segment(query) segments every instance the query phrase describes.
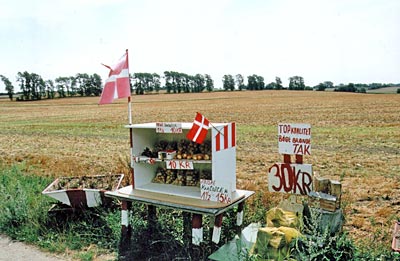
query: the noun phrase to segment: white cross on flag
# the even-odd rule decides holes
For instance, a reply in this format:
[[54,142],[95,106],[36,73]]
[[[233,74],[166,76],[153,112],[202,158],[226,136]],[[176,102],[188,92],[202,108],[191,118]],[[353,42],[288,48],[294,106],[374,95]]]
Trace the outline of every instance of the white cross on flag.
[[209,120],[207,119],[201,114],[197,112],[196,116],[193,123],[192,127],[188,133],[187,138],[199,144],[202,144],[208,132],[209,126]]
[[106,81],[105,85],[103,89],[99,103],[100,105],[104,104],[108,104],[112,103],[114,99],[129,97],[131,94],[129,78],[128,52],[127,49],[125,55],[123,55],[115,66],[112,67],[102,64],[106,67],[110,69],[109,77]]

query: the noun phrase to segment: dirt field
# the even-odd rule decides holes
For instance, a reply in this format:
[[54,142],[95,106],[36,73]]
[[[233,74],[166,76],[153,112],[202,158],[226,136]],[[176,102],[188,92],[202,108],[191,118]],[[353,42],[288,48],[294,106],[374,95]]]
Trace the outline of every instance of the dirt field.
[[[382,244],[389,248],[393,221],[400,218],[400,94],[365,94],[303,91],[248,91],[248,92],[189,94],[132,96],[133,123],[156,122],[192,122],[198,110],[212,122],[226,122],[235,121],[237,125],[237,188],[263,192],[263,201],[267,207],[276,205],[283,195],[268,192],[267,171],[272,164],[284,160],[278,152],[277,124],[281,122],[296,123],[309,123],[312,127],[312,155],[304,158],[304,163],[312,164],[315,175],[340,180],[343,185],[343,207],[346,217],[345,228],[355,240],[371,245]],[[0,99],[0,162],[7,164],[24,161],[26,169],[29,173],[40,175],[65,176],[128,172],[129,152],[129,131],[123,127],[128,123],[126,100],[120,100],[110,105],[97,106],[98,98],[94,97],[18,103]]]

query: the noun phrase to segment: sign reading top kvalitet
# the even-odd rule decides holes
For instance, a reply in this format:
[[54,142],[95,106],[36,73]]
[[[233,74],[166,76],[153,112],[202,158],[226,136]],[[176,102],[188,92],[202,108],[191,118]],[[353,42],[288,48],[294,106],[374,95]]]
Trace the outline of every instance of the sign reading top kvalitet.
[[310,124],[302,124],[282,123],[278,123],[278,141],[279,153],[283,154],[296,155],[311,155],[311,128]]

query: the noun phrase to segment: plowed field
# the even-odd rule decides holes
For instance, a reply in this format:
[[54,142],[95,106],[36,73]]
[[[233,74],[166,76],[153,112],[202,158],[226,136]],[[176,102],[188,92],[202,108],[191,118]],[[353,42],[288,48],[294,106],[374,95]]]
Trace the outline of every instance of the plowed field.
[[[285,195],[268,192],[267,170],[272,164],[284,160],[278,152],[277,124],[281,122],[312,124],[312,156],[304,156],[304,163],[312,164],[315,175],[341,181],[343,185],[342,207],[346,216],[345,228],[356,241],[371,245],[382,244],[389,248],[393,221],[400,218],[400,94],[366,94],[300,91],[246,91],[242,92],[219,92],[199,94],[168,94],[132,96],[132,107],[133,123],[156,122],[192,122],[198,110],[212,122],[226,122],[235,121],[237,125],[237,188],[262,192],[262,199],[266,207],[275,206]],[[98,97],[60,99],[31,102],[12,102],[0,99],[0,163],[10,165],[20,161],[31,175],[71,176],[110,173],[128,173],[129,159],[129,130],[123,127],[128,123],[127,100],[119,100],[109,105],[97,106]]]

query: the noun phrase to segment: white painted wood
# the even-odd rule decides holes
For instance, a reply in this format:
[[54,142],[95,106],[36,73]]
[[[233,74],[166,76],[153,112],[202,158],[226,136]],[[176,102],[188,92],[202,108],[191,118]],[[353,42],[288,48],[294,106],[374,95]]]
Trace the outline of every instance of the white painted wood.
[[202,241],[203,243],[203,227],[199,228],[192,228],[192,244],[199,246]]
[[126,226],[126,228],[129,224],[129,214],[128,210],[121,210],[121,224],[122,226]]
[[53,198],[67,205],[71,206],[71,204],[68,196],[65,190],[61,190],[59,191],[55,191],[42,193]]
[[[132,128],[133,143],[133,147],[131,151],[131,165],[134,169],[135,189],[169,194],[173,195],[200,198],[200,189],[197,187],[182,187],[174,185],[164,184],[155,184],[151,182],[154,177],[158,167],[166,167],[165,162],[158,159],[150,160],[154,164],[149,164],[149,159],[143,160],[141,154],[146,147],[152,149],[155,143],[161,140],[165,140],[169,142],[176,141],[178,142],[183,139],[186,139],[186,135],[191,128],[193,123],[181,123],[182,129],[182,133],[156,133],[157,124],[155,123],[147,123],[128,125],[125,127]],[[219,151],[215,151],[215,136],[224,129],[227,125],[231,128],[230,124],[224,123],[213,123],[208,132],[206,139],[212,140],[212,157],[211,161],[192,161],[189,166],[199,170],[207,169],[211,170],[212,175],[212,179],[224,184],[229,183],[233,192],[236,192],[236,147],[230,145],[228,149],[224,149]]]
[[89,207],[95,207],[101,205],[102,203],[100,192],[99,190],[92,190],[84,189],[86,197],[87,205]]
[[237,213],[237,223],[236,221],[237,226],[241,226],[243,223],[243,218],[244,212],[243,210]]
[[214,226],[213,231],[212,237],[212,241],[217,244],[219,243],[221,234],[221,227]]

